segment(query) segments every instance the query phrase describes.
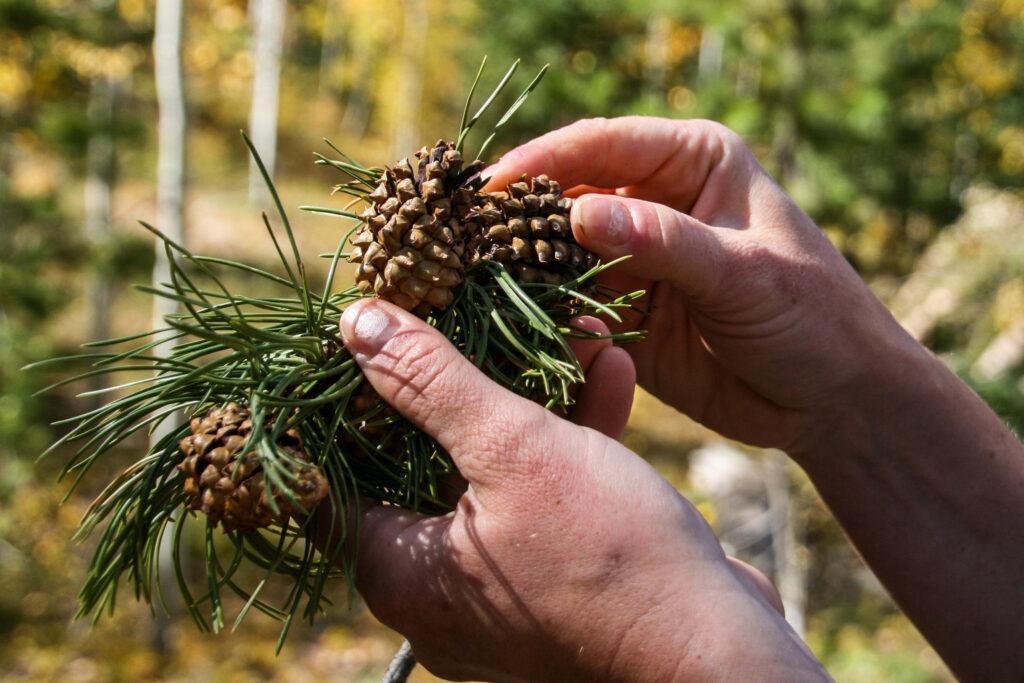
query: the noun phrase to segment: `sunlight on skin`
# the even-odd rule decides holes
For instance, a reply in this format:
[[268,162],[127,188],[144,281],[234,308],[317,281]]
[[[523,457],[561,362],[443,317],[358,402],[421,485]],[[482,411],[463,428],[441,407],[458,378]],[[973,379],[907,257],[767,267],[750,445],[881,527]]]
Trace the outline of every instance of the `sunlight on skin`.
[[[491,382],[430,326],[384,302],[369,301],[350,306],[341,322],[344,339],[377,391],[416,425],[435,436],[448,451],[469,483],[454,512],[434,519],[379,505],[363,512],[357,584],[370,609],[380,620],[408,637],[420,662],[440,677],[497,680],[667,680],[695,676],[706,679],[764,674],[779,680],[823,680],[827,677],[781,616],[777,593],[756,570],[727,559],[703,517],[645,462],[614,440],[624,427],[633,393],[632,365],[626,352],[603,340],[580,342],[579,355],[589,373],[579,396],[580,424],[568,422]],[[582,324],[602,333],[608,328],[591,319]],[[652,643],[664,654],[651,658],[646,652]],[[597,391],[601,400],[592,402],[587,393]]]
[[651,315],[626,322],[647,330],[647,341],[627,349],[636,363],[639,383],[654,395],[719,433],[751,444],[785,449],[806,471],[863,556],[910,618],[960,677],[982,680],[1018,680],[1024,673],[1024,624],[1017,615],[1024,600],[1024,536],[1006,537],[1005,517],[1024,515],[1024,448],[994,413],[959,379],[902,329],[822,233],[764,171],[739,137],[715,122],[628,117],[582,121],[539,138],[507,154],[491,171],[496,187],[520,175],[545,173],[569,186],[602,188],[578,198],[571,218],[576,239],[606,260],[632,254],[607,280],[626,289],[647,289]]

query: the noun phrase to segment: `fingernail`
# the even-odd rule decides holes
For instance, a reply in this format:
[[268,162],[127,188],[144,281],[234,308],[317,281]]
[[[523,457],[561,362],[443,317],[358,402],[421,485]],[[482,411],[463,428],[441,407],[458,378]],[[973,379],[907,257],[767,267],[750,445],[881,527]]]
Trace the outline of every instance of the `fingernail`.
[[577,220],[584,236],[590,241],[612,247],[621,246],[627,243],[633,228],[631,216],[618,200],[601,196],[587,196],[579,200],[574,208],[578,211]]
[[400,324],[380,303],[372,301],[363,301],[351,305],[344,313],[340,322],[341,336],[351,352],[357,356],[370,357],[376,355],[393,335]]

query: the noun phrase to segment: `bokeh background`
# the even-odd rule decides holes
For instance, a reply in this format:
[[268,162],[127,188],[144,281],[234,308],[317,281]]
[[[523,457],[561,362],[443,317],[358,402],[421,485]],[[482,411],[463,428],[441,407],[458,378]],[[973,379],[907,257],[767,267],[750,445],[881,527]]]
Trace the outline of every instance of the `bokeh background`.
[[[456,131],[464,97],[482,55],[489,54],[491,83],[516,56],[524,60],[516,91],[541,64],[552,64],[546,80],[493,144],[495,153],[580,117],[631,114],[715,118],[736,129],[913,334],[944,357],[1016,429],[1024,418],[1024,0],[519,0],[513,4],[457,0],[192,0],[186,4],[181,47],[187,127],[183,235],[191,249],[275,267],[258,215],[266,196],[250,188],[250,167],[237,130],[256,129],[308,256],[332,249],[344,223],[295,211],[300,203],[327,203],[333,175],[311,163],[325,136],[367,163],[382,163]],[[105,475],[101,470],[61,506],[68,485],[54,482],[62,453],[35,465],[34,459],[60,430],[47,425],[90,406],[75,393],[95,387],[75,384],[41,397],[33,394],[60,373],[19,371],[25,363],[74,350],[88,338],[132,333],[150,325],[152,302],[129,285],[150,281],[154,246],[134,220],[157,220],[158,106],[153,49],[155,6],[146,0],[0,0],[0,679],[15,681],[203,680],[377,681],[399,641],[337,587],[335,608],[315,626],[296,625],[281,655],[273,655],[278,625],[254,613],[235,634],[201,635],[180,611],[156,617],[125,593],[115,614],[94,626],[72,619],[91,544],[70,541],[77,521]],[[781,454],[730,444],[641,393],[626,440],[701,508],[728,548],[776,578],[793,622],[838,681],[948,681],[949,673],[856,556],[806,480]],[[104,464],[112,473],[147,447],[141,438]],[[434,680],[420,669],[413,680]]]

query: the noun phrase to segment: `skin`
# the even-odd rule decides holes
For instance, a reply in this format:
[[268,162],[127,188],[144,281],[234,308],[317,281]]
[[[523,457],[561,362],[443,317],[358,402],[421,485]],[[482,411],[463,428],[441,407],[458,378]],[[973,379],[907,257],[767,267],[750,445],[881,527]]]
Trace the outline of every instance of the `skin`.
[[550,174],[579,197],[571,218],[578,241],[607,260],[630,253],[607,284],[648,291],[648,315],[626,323],[649,331],[647,341],[624,350],[589,342],[578,350],[589,377],[571,421],[554,416],[490,383],[427,326],[385,303],[369,302],[348,309],[342,321],[342,335],[378,392],[449,449],[469,483],[454,514],[430,520],[378,506],[363,519],[358,585],[372,612],[409,637],[419,658],[438,676],[495,680],[799,680],[827,677],[779,615],[778,597],[763,576],[726,558],[704,521],[650,467],[615,441],[626,417],[633,378],[664,401],[726,436],[757,445],[783,448],[804,468],[872,569],[957,675],[966,680],[1006,681],[1024,679],[1024,523],[1024,449],[995,415],[935,358],[907,335],[811,221],[768,176],[736,135],[712,122],[632,118],[581,121],[517,148],[489,170],[495,188],[526,174]]
[[[468,484],[453,513],[432,518],[378,505],[362,512],[356,583],[374,616],[409,638],[420,663],[445,679],[511,681],[827,680],[825,674],[782,617],[777,594],[755,570],[728,559],[700,514],[644,461],[615,440],[624,427],[635,380],[629,355],[604,341],[576,345],[589,377],[570,422],[492,383],[434,329],[396,307],[381,301],[363,301],[347,309],[341,321],[342,337],[379,394],[449,451]],[[603,325],[589,318],[584,325],[606,333]]]

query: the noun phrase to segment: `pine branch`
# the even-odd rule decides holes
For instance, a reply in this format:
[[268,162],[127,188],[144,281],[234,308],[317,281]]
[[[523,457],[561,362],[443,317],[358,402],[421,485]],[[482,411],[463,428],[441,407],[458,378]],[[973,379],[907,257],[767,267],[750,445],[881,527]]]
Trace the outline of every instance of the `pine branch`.
[[[169,281],[139,289],[181,305],[158,330],[88,343],[86,352],[54,361],[77,367],[78,373],[51,384],[47,391],[84,378],[125,376],[108,388],[86,394],[107,397],[106,403],[60,423],[69,430],[48,449],[73,448],[60,476],[73,478],[69,496],[92,468],[127,439],[176,415],[186,418],[100,492],[85,514],[76,537],[97,536],[96,546],[80,596],[79,616],[95,619],[114,608],[120,585],[125,582],[138,600],[164,604],[158,558],[162,535],[170,534],[175,582],[198,628],[217,632],[227,624],[224,596],[235,595],[245,602],[231,624],[235,629],[253,608],[282,622],[279,649],[296,617],[311,622],[331,603],[325,595],[329,580],[342,577],[353,591],[353,555],[346,551],[347,526],[323,515],[286,515],[284,511],[304,509],[295,488],[301,467],[314,466],[328,484],[327,504],[337,511],[356,511],[363,497],[432,514],[452,509],[438,483],[456,468],[442,447],[376,397],[338,335],[340,318],[347,306],[364,296],[356,287],[333,288],[346,242],[365,219],[347,208],[302,207],[310,211],[356,221],[325,257],[330,259],[323,290],[312,289],[287,213],[253,145],[242,135],[275,203],[279,228],[262,218],[280,264],[275,272],[225,258],[195,255],[152,226],[142,223],[162,244],[169,263]],[[614,292],[596,284],[601,273],[616,263],[600,264],[560,284],[519,282],[500,262],[479,259],[465,273],[450,305],[425,318],[493,381],[552,409],[566,410],[573,402],[572,388],[586,379],[567,339],[594,337],[572,323],[580,315],[604,315],[618,321],[622,310],[633,310],[641,292]],[[189,422],[232,403],[244,406],[252,427],[234,462],[254,461],[273,520],[266,527],[215,534],[213,526],[190,511],[180,442],[193,433]],[[364,166],[332,145],[340,160],[318,155],[317,163],[336,169],[348,179],[340,187],[357,202],[365,201],[384,171]],[[513,65],[472,117],[468,117],[482,65],[467,100],[458,145],[506,88],[517,66]],[[200,530],[204,583],[191,587],[182,568],[185,538]],[[545,67],[493,126],[491,137],[520,107],[539,82]],[[256,278],[271,294],[236,293],[230,286],[234,278]],[[268,603],[266,587],[276,576],[291,587],[281,604]],[[479,187],[480,162],[473,162],[459,176],[463,192]],[[262,570],[262,579],[242,586],[239,570],[246,563]],[[397,672],[414,662],[409,652],[396,659]],[[636,341],[639,332],[610,335],[617,342]],[[281,444],[297,437],[303,457]],[[333,539],[323,548],[311,542],[317,538]]]
[[409,641],[404,641],[399,649],[396,653],[383,678],[381,683],[405,683],[417,663]]

